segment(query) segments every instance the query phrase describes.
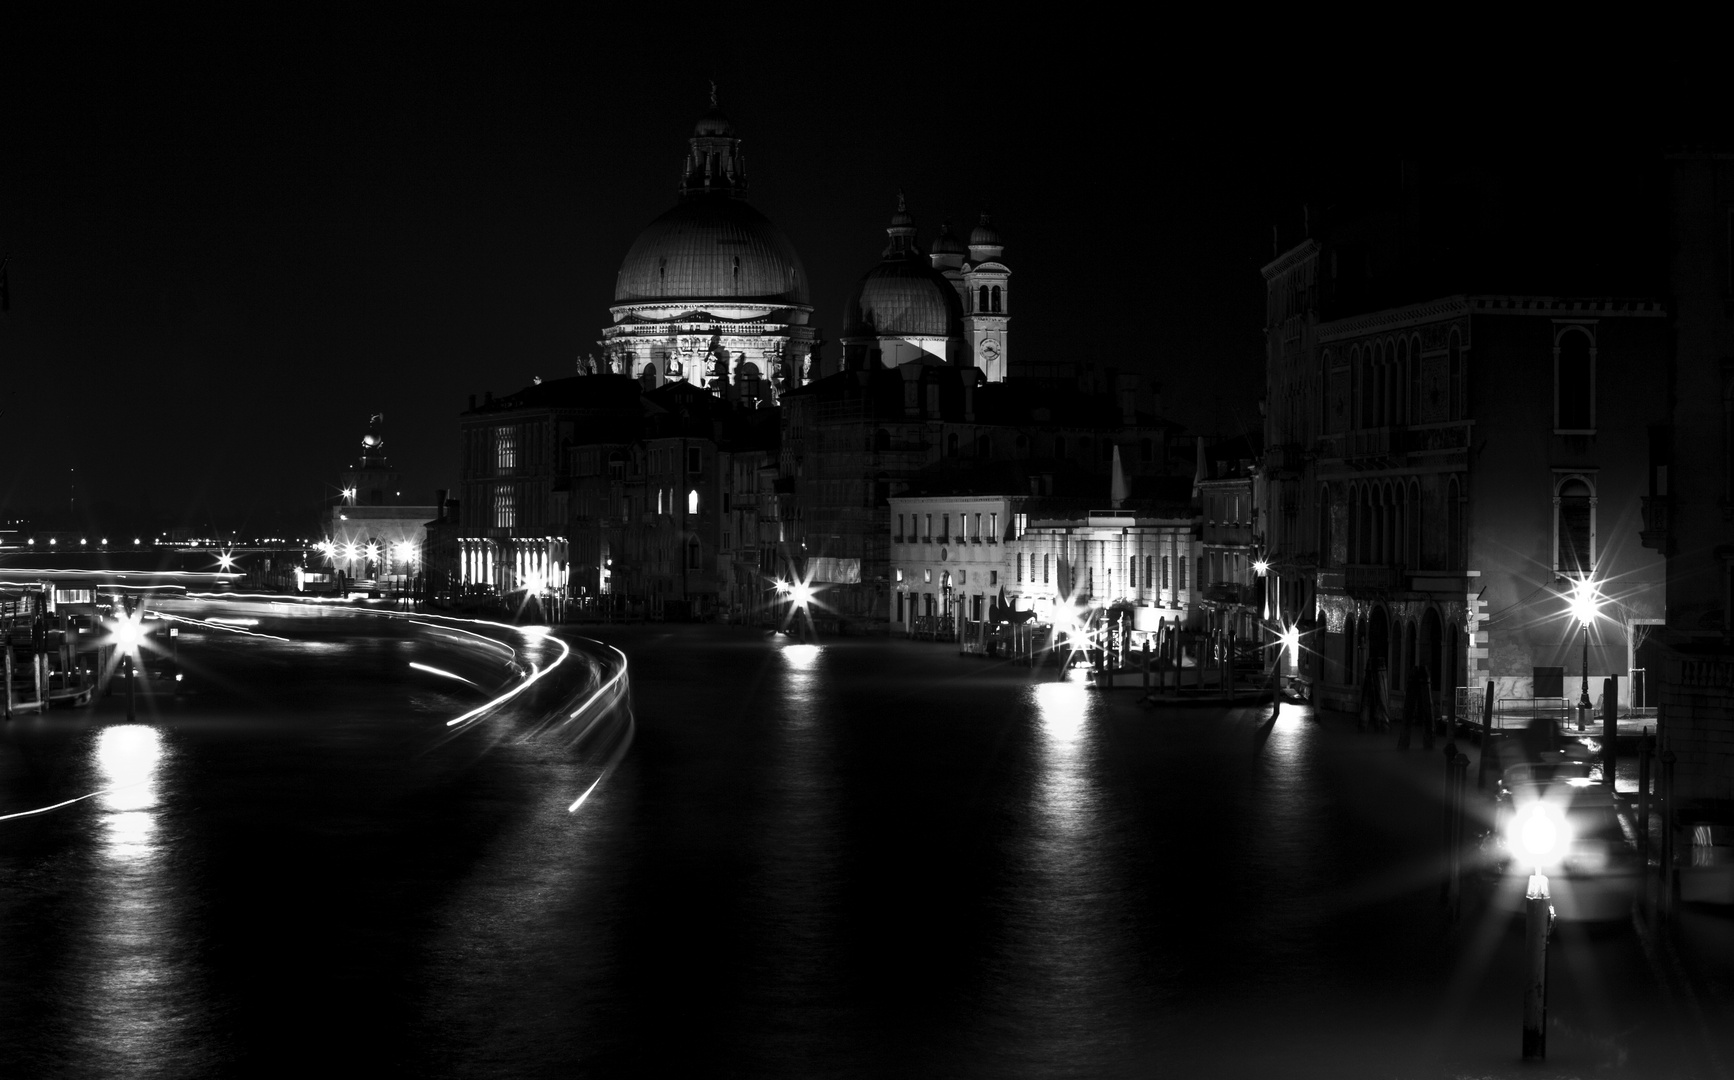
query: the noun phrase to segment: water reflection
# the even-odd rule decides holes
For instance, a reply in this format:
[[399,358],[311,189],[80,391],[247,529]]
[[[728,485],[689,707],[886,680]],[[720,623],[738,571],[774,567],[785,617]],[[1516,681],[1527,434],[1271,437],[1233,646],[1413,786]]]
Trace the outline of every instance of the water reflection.
[[997,978],[989,1002],[998,1029],[995,1069],[1005,1075],[1052,1075],[1072,1070],[1090,1071],[1102,1063],[1078,1058],[1068,1033],[1090,1028],[1104,1047],[1125,1044],[1123,1003],[1133,983],[1113,934],[1103,932],[1124,912],[1128,887],[1122,863],[1128,855],[1116,838],[1119,810],[1112,806],[1103,774],[1104,713],[1096,691],[1079,681],[1040,682],[1027,687],[1035,735],[1028,758],[1030,782],[1004,898],[1004,925],[993,965]]
[[144,724],[125,724],[100,728],[92,742],[91,759],[98,784],[95,860],[88,893],[89,923],[78,937],[80,944],[63,974],[79,1020],[80,1035],[73,1052],[76,1067],[93,1075],[173,1075],[184,1065],[189,1039],[185,1002],[198,993],[185,953],[187,913],[177,899],[176,876],[170,867],[170,840],[162,820],[162,772],[171,755],[160,730]]

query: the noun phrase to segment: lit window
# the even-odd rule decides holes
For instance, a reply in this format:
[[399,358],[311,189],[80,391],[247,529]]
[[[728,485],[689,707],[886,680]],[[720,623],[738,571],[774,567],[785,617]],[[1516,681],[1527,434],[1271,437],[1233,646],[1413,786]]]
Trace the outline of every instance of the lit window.
[[516,467],[516,428],[511,426],[502,426],[494,428],[496,470],[501,473],[509,472]]
[[690,489],[687,498],[687,514],[697,514],[699,511],[699,494],[696,489]]

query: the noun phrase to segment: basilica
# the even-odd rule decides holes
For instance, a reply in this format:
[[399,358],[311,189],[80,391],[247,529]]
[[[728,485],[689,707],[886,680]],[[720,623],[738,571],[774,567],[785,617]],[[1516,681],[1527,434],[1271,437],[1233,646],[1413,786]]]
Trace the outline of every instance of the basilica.
[[537,592],[576,606],[624,607],[658,617],[749,617],[767,605],[767,583],[799,576],[824,591],[828,611],[869,626],[915,608],[894,586],[902,577],[891,564],[891,499],[964,480],[980,485],[989,463],[1011,463],[993,481],[1021,492],[1064,497],[1106,489],[1111,448],[1123,445],[1132,474],[1163,472],[1175,427],[1140,409],[1132,381],[1077,365],[1011,365],[1010,278],[1004,239],[985,213],[964,238],[946,224],[924,245],[905,197],[898,194],[879,261],[866,267],[847,297],[838,342],[829,349],[815,319],[806,269],[786,234],[750,204],[741,140],[713,97],[687,142],[674,206],[643,228],[620,263],[608,323],[573,375],[476,402],[460,418],[463,450],[457,514],[443,514],[441,550],[460,553],[446,580],[454,597]]
[[882,261],[864,274],[849,297],[844,315],[841,357],[828,367],[821,356],[822,334],[813,323],[806,270],[786,235],[749,203],[741,141],[714,101],[690,136],[676,205],[641,231],[618,270],[610,325],[602,330],[601,354],[580,360],[578,374],[627,374],[647,390],[679,380],[752,407],[779,404],[783,393],[835,372],[918,363],[978,368],[989,383],[1006,378],[1010,272],[1002,260],[1004,243],[984,213],[965,246],[946,225],[928,251],[922,252],[913,220],[900,193]]

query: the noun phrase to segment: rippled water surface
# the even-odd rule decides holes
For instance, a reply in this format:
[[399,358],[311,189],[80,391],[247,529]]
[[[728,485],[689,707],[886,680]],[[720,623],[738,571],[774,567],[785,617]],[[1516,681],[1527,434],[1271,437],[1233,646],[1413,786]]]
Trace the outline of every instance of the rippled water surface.
[[[1291,708],[1144,709],[1133,690],[1104,691],[920,642],[844,639],[813,647],[730,627],[590,628],[630,656],[634,740],[615,769],[601,772],[601,740],[559,738],[549,721],[586,680],[549,683],[470,725],[446,725],[483,699],[465,682],[409,668],[436,655],[409,640],[335,635],[310,643],[193,635],[184,644],[188,683],[178,699],[155,688],[128,723],[123,702],[11,721],[0,736],[0,815],[92,794],[53,812],[0,822],[0,1033],[19,1075],[193,1077],[347,1069],[401,1076],[650,1075],[787,1076],[1450,1075],[1457,1059],[1511,1063],[1517,1023],[1491,995],[1509,950],[1499,936],[1467,970],[1468,939],[1442,933],[1436,895],[1439,765]],[[500,674],[485,655],[450,673],[482,684]],[[520,642],[524,659],[548,663],[555,644]]]

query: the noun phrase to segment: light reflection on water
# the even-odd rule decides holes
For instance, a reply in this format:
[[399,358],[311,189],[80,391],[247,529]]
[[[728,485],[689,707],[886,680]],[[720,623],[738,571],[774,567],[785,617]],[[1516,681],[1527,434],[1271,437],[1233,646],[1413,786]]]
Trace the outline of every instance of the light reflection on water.
[[989,1006],[1001,1031],[1004,1060],[994,1066],[1009,1075],[1045,1075],[1104,1064],[1077,1057],[1076,1030],[1095,1030],[1101,1047],[1123,1046],[1128,1033],[1114,1029],[1124,1014],[1118,1004],[1128,983],[1124,957],[1114,954],[1105,930],[1123,910],[1128,885],[1108,818],[1114,813],[1104,787],[1102,714],[1098,693],[1079,680],[1035,683],[1025,690],[1033,707],[1036,737],[1030,748],[1028,801],[1011,863],[1017,870],[1004,897],[1005,919]]
[[178,1004],[197,994],[195,974],[185,956],[184,904],[179,904],[168,852],[172,842],[160,818],[162,773],[174,757],[159,728],[141,724],[120,724],[98,729],[90,751],[95,778],[104,790],[95,802],[99,838],[88,897],[88,924],[78,938],[80,944],[64,972],[66,994],[80,1020],[74,1061],[92,1074],[142,1076],[175,1074],[188,1051],[187,1011]]

